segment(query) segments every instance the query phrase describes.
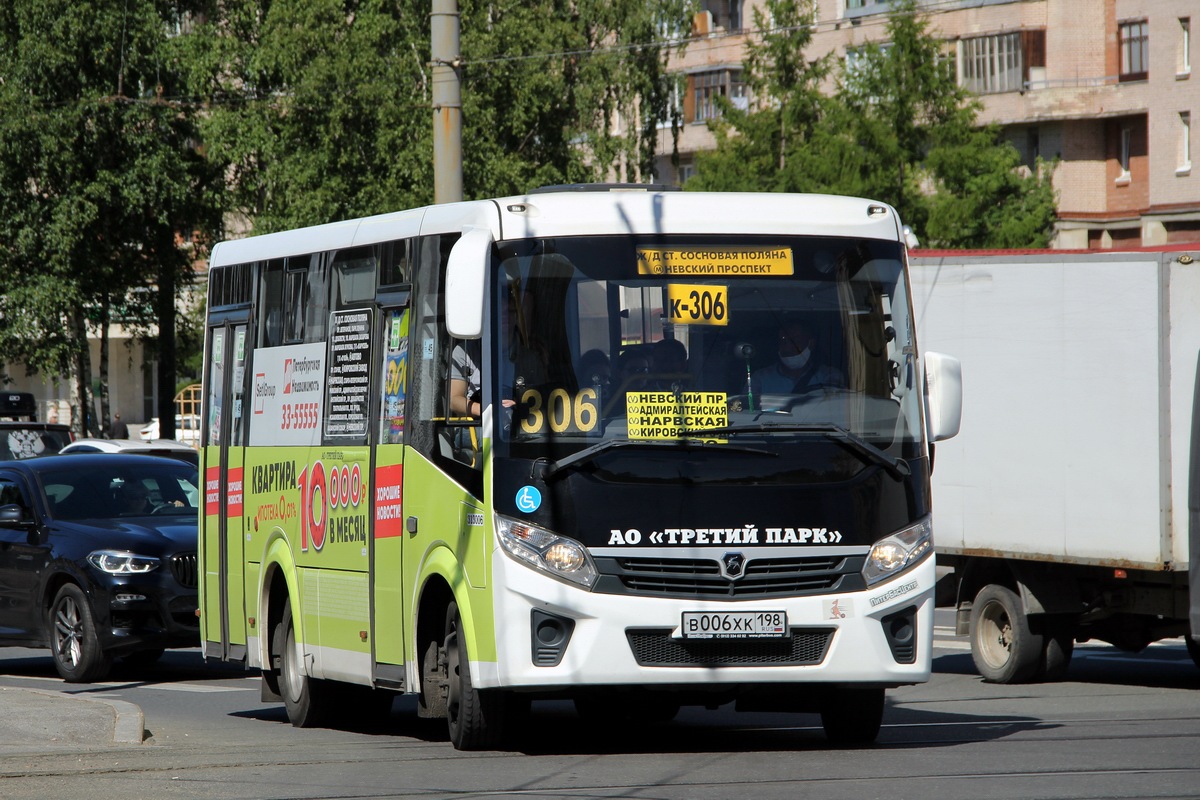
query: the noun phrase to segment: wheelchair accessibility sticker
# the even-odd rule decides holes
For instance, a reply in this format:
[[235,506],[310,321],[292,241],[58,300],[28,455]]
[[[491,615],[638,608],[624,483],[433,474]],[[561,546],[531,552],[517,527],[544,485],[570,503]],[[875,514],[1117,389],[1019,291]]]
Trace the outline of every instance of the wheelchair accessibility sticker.
[[518,510],[524,513],[532,513],[538,509],[543,501],[539,490],[532,486],[527,485],[518,490],[515,500],[516,504]]

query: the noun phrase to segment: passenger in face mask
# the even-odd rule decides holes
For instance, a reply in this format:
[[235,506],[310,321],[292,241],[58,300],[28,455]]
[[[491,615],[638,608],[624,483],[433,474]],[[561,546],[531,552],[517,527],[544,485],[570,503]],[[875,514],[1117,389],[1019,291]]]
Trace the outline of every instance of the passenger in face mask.
[[816,341],[809,326],[801,320],[787,320],[780,326],[777,344],[778,362],[754,372],[751,377],[752,393],[757,397],[767,394],[799,394],[825,388],[842,388],[845,383],[841,372],[822,361],[816,348]]

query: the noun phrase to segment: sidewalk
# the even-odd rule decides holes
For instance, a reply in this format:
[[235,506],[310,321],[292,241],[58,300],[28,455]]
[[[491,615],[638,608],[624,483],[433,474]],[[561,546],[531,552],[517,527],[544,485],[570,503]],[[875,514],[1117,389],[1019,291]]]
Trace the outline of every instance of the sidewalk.
[[144,737],[144,718],[142,710],[137,705],[124,701],[94,698],[79,694],[0,686],[0,755],[34,752],[42,753],[58,747],[75,749],[81,746],[101,747],[126,744],[141,744]]

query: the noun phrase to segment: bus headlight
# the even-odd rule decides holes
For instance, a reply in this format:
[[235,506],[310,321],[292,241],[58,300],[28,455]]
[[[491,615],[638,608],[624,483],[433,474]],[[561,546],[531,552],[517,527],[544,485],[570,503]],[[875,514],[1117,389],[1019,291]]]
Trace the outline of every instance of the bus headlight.
[[597,575],[593,562],[585,547],[576,541],[528,523],[496,515],[496,528],[501,547],[513,558],[552,577],[589,588],[594,585]]
[[875,543],[867,557],[862,573],[868,586],[896,575],[922,560],[933,551],[932,526],[929,519],[925,519],[910,527],[893,534]]

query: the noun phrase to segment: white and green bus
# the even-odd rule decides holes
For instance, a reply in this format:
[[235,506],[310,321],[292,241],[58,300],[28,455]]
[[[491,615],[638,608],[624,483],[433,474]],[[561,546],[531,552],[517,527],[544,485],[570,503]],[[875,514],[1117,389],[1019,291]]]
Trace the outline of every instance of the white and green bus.
[[499,199],[436,206],[219,243],[211,254],[203,420],[202,624],[204,655],[262,670],[264,698],[282,700],[295,726],[326,724],[339,714],[380,714],[397,693],[416,693],[420,715],[445,718],[456,748],[496,747],[536,699],[571,699],[581,714],[612,722],[671,718],[681,705],[818,713],[830,740],[870,742],[880,731],[885,689],[929,680],[935,576],[930,489],[933,442],[957,432],[961,393],[957,361],[916,349],[902,222],[887,204],[836,196],[689,193],[642,188],[571,185]]

